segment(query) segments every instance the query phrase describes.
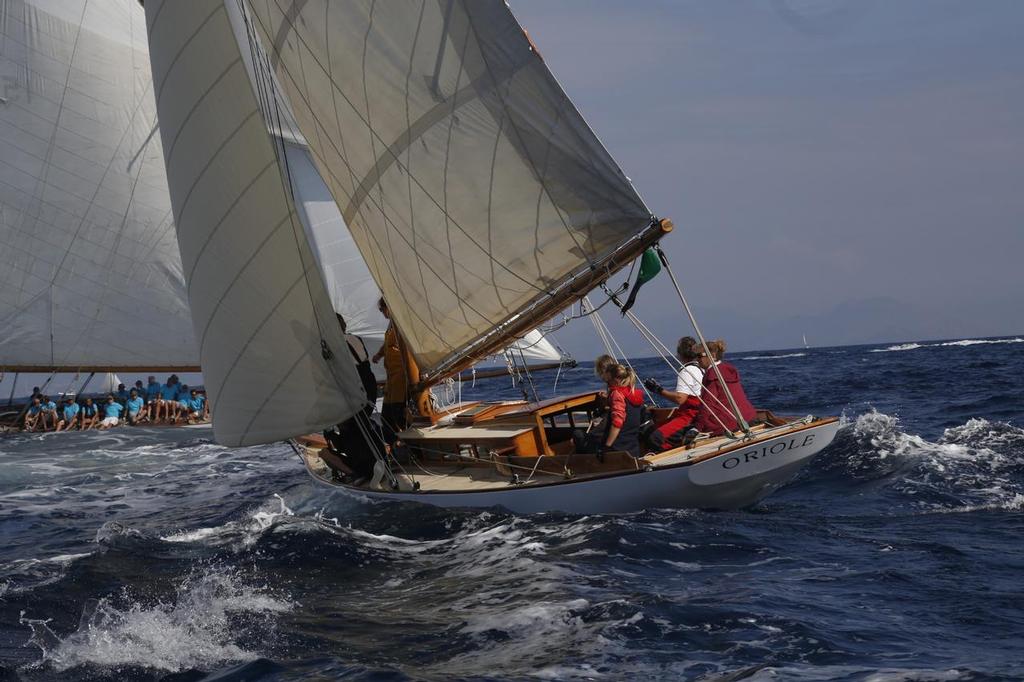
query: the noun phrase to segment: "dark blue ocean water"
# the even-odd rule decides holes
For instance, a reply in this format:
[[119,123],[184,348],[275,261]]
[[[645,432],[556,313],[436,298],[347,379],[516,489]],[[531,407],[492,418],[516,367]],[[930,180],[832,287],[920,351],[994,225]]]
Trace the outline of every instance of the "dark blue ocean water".
[[[754,402],[787,414],[844,414],[848,421],[833,444],[793,482],[751,510],[727,513],[653,509],[630,515],[518,517],[498,510],[469,512],[360,502],[314,485],[287,446],[221,449],[206,428],[0,436],[0,680],[399,679],[990,680],[1024,679],[1024,338],[991,341],[830,348],[731,355]],[[462,385],[463,397],[520,395],[507,378]],[[560,393],[594,386],[588,366],[560,374]],[[637,362],[640,374],[670,379],[667,369],[652,360]],[[553,374],[534,377],[542,397],[552,393]]]

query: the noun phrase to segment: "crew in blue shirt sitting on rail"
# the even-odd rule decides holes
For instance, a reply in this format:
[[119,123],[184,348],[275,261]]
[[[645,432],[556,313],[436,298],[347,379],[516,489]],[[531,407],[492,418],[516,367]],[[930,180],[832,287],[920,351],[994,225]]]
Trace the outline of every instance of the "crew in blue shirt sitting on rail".
[[145,400],[141,397],[136,389],[132,389],[129,393],[129,397],[126,402],[126,416],[127,422],[131,425],[136,425],[148,420],[145,408]]
[[81,430],[86,430],[94,428],[98,425],[99,417],[99,410],[97,405],[93,401],[92,397],[87,397],[84,403],[81,407],[80,418]]
[[43,409],[41,399],[38,395],[34,395],[28,408],[25,414],[23,430],[30,432],[38,430],[42,421],[42,411]]
[[145,394],[145,398],[147,406],[147,414],[150,421],[155,421],[157,417],[157,410],[163,385],[156,381],[155,376],[150,375],[148,378]]
[[47,396],[43,395],[41,401],[43,410],[42,411],[44,423],[44,430],[54,429],[58,420],[57,404]]
[[61,419],[57,423],[55,431],[70,430],[78,425],[78,418],[80,411],[80,407],[72,396],[65,397],[65,403],[62,409]]
[[115,399],[114,394],[108,394],[104,407],[104,417],[97,428],[102,430],[118,426],[120,420],[120,416],[124,409]]
[[178,381],[176,375],[171,375],[168,379],[166,384],[163,384],[160,390],[160,396],[157,405],[157,416],[156,421],[160,421],[161,417],[170,424],[176,412],[177,408],[177,403]]
[[195,423],[204,420],[205,404],[205,399],[194,389],[190,391],[189,398],[181,401],[183,413],[187,416],[189,423]]

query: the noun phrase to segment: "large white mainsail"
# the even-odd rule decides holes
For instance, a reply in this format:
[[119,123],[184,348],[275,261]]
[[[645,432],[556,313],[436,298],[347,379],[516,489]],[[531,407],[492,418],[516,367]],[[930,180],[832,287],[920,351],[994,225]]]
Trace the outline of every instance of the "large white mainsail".
[[0,368],[22,372],[136,367],[148,369],[192,367],[199,364],[172,220],[154,104],[143,9],[138,3],[125,0],[6,0],[0,7]]
[[396,320],[428,379],[500,349],[635,256],[639,250],[623,248],[659,236],[647,208],[555,81],[502,0],[446,0],[409,3],[308,1],[300,3],[252,3],[253,24],[313,157]]
[[[313,162],[303,139],[291,134],[284,143],[289,164],[289,172],[297,211],[308,234],[320,267],[334,309],[345,318],[349,333],[360,337],[372,353],[381,346],[388,322],[378,310],[377,304],[381,294],[352,238],[339,209]],[[561,363],[570,360],[536,328],[508,346],[518,360],[521,354],[525,360],[544,363]],[[380,380],[384,378],[383,366],[377,364],[374,368]],[[498,358],[485,358],[484,363]]]
[[285,171],[284,150],[268,133],[268,122],[274,115],[266,98],[265,80],[255,92],[245,67],[241,51],[249,49],[234,38],[229,12],[237,12],[237,4],[211,0],[184,3],[148,1],[146,11],[157,106],[175,220],[206,384],[212,395],[215,434],[219,442],[233,445],[266,442],[322,428],[351,416],[365,404],[365,395],[342,337],[314,255],[294,207]]

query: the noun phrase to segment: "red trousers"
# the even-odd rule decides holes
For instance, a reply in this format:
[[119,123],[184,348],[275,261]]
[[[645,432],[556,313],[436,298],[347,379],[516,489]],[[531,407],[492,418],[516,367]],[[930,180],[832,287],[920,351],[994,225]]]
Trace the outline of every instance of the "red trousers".
[[699,409],[699,401],[695,400],[696,406],[690,406],[688,401],[676,409],[667,421],[649,434],[648,441],[653,447],[662,451],[681,446],[684,433],[693,422]]

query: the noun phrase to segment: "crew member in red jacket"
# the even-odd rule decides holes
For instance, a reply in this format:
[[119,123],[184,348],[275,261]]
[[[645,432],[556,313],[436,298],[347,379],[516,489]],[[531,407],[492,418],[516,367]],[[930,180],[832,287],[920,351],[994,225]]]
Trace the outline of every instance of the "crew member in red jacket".
[[590,432],[585,434],[579,429],[573,435],[577,453],[594,453],[600,455],[607,451],[625,451],[636,457],[640,457],[639,431],[644,417],[643,405],[644,401],[643,393],[634,386],[636,378],[632,370],[626,366],[615,364],[606,369],[605,377],[608,384],[608,415],[602,427],[592,428]]
[[[716,340],[706,343],[714,358],[702,354],[699,362],[704,370],[703,389],[701,396],[702,404],[693,425],[700,431],[722,436],[727,431],[736,431],[739,427],[726,391],[731,394],[744,420],[749,423],[756,418],[756,410],[746,396],[741,384],[738,370],[732,365],[722,360],[726,347],[725,341]],[[724,387],[718,377],[719,372],[725,382]],[[718,373],[713,367],[717,365]]]

